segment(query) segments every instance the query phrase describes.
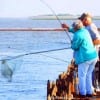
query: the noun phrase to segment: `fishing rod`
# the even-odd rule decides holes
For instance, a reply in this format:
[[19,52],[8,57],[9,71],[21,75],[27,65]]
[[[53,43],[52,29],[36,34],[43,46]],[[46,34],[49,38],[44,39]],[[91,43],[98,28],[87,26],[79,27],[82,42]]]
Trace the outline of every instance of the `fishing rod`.
[[69,48],[65,48],[55,49],[47,50],[34,52],[31,52],[23,54],[13,57],[5,59],[1,59],[0,61],[6,60],[10,60],[15,59],[28,55],[35,54],[39,54],[49,52],[61,50],[70,49],[72,47],[67,47]]
[[[48,7],[55,16],[57,20],[58,20],[61,25],[62,25],[62,23],[58,16],[57,16],[55,12],[48,3],[47,3],[43,0],[39,0]],[[71,38],[66,30],[64,28],[64,30],[70,41],[71,43]]]

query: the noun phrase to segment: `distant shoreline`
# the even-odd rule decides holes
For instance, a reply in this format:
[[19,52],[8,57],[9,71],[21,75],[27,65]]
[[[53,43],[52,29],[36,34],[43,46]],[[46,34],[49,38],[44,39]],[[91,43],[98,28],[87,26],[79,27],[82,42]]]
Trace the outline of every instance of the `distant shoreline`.
[[[42,15],[38,16],[34,16],[30,18],[33,20],[54,20],[58,19],[63,20],[75,20],[80,16],[73,16],[69,15],[71,16],[63,15],[54,15],[56,16],[52,15]],[[93,20],[100,20],[100,16],[95,16],[94,15]]]

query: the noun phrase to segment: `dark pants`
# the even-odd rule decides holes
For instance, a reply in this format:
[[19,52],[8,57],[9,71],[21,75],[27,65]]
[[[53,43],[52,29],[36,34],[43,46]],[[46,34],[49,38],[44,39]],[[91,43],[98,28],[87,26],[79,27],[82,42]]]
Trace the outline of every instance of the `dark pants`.
[[99,52],[99,62],[98,60],[95,66],[95,68],[92,75],[93,83],[94,88],[98,88],[96,87],[100,86],[100,49]]

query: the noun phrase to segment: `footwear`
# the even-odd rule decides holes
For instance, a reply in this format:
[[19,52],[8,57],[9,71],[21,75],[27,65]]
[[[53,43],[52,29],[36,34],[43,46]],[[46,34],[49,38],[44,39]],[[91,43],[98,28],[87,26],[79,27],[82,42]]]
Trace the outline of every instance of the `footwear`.
[[86,94],[86,97],[93,97],[93,95],[91,94]]
[[86,95],[81,95],[82,94],[78,95],[81,97],[79,98],[86,98]]

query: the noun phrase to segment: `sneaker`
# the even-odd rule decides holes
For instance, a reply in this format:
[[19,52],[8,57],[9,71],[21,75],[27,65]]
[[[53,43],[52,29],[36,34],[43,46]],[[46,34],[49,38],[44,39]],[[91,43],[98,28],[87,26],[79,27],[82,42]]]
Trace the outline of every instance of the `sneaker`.
[[93,97],[93,95],[91,94],[86,94],[86,97]]
[[81,95],[82,94],[78,95],[81,97],[79,98],[86,98],[86,95]]

